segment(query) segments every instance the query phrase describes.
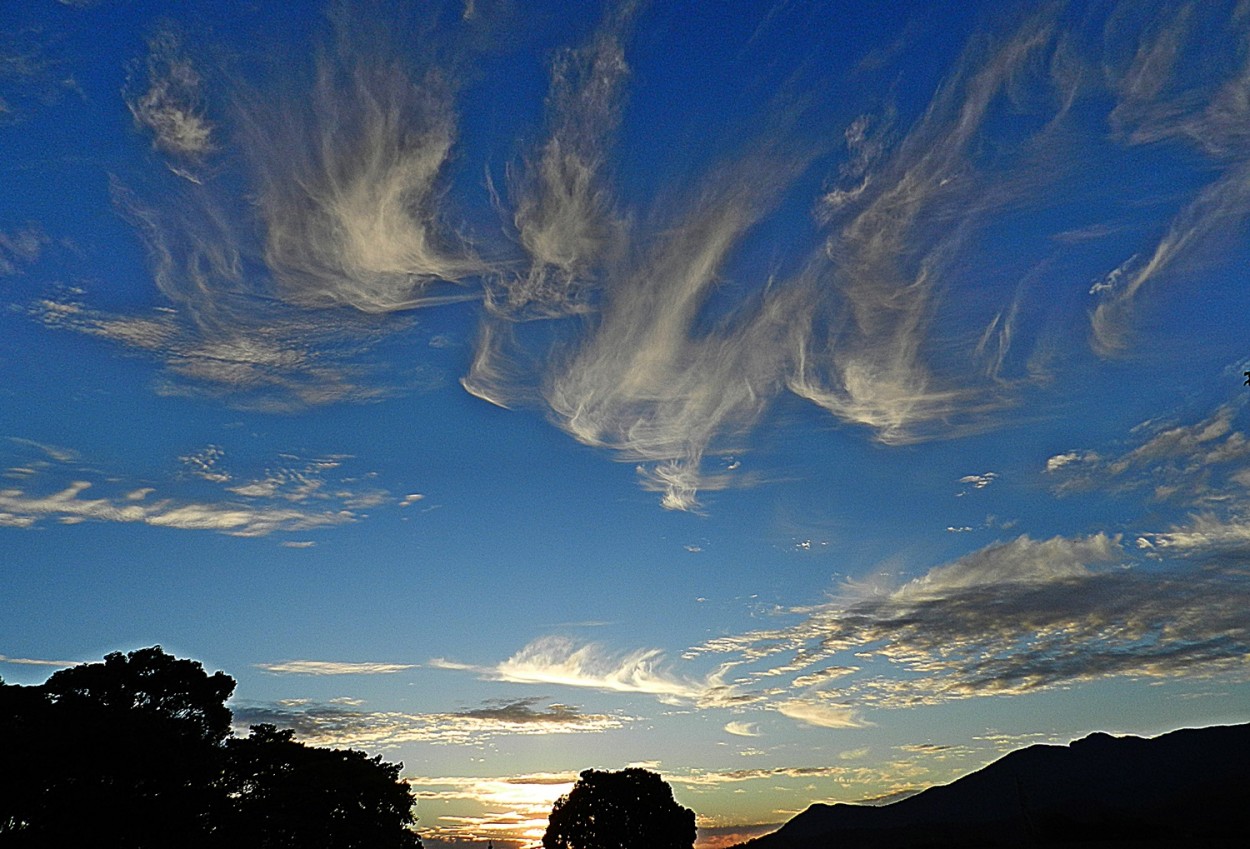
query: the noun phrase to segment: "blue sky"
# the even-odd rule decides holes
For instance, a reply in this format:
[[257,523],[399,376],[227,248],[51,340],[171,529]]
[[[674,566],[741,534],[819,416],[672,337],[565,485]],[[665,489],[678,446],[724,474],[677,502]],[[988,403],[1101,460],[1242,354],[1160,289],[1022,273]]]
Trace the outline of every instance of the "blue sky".
[[1250,7],[1243,3],[605,3],[286,3],[43,0],[0,9],[0,469],[0,676],[13,683],[41,682],[56,666],[155,643],[236,676],[235,718],[284,724],[315,744],[356,746],[405,763],[427,844],[468,839],[521,846],[540,836],[550,804],[584,768],[657,768],[697,814],[708,847],[772,828],[812,802],[883,798],[954,778],[1015,747],[1102,731],[1141,733],[1247,719],[1250,642],[1250,445],[1247,441],[1246,223],[1250,205]]

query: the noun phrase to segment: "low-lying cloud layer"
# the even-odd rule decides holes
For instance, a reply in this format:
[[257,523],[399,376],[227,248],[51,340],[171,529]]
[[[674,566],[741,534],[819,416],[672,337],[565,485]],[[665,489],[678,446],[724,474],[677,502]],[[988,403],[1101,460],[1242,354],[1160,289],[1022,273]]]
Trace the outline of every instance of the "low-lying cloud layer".
[[415,714],[368,711],[354,700],[321,703],[295,699],[269,705],[246,705],[233,708],[236,726],[243,727],[265,723],[292,730],[302,741],[315,745],[349,748],[383,749],[414,742],[448,745],[481,745],[500,736],[598,733],[623,727],[630,721],[628,717],[582,713],[575,707],[555,703],[536,709],[546,698],[524,698],[511,701],[490,702],[480,708],[450,713]]
[[451,842],[478,841],[484,834],[501,838],[495,842],[502,846],[510,838],[517,846],[541,840],[546,828],[548,815],[555,801],[570,790],[577,779],[575,772],[563,773],[531,773],[502,778],[454,776],[416,776],[408,779],[420,804],[450,802],[470,802],[479,805],[482,812],[477,814],[445,815],[423,821],[422,836]]
[[[836,726],[857,725],[860,709],[900,707],[988,695],[1018,694],[1060,685],[1112,677],[1153,678],[1247,675],[1246,658],[1250,652],[1250,620],[1243,614],[1250,599],[1250,572],[1214,563],[1204,565],[1135,563],[1118,538],[1097,534],[1089,537],[1034,540],[1026,535],[986,547],[890,590],[864,594],[853,588],[847,597],[794,612],[802,617],[798,625],[711,640],[688,654],[729,655],[747,680],[758,681],[781,672],[803,674],[790,685],[800,699],[779,701],[777,709],[797,719]],[[823,681],[811,676],[831,667],[839,673]],[[884,662],[890,673],[876,674]]]
[[[537,640],[495,667],[481,668],[434,660],[432,667],[470,671],[493,680],[598,689],[602,692],[653,696],[666,703],[750,713],[723,726],[731,736],[758,736],[761,711],[772,711],[803,724],[827,728],[859,728],[873,724],[871,711],[993,695],[1013,695],[1101,679],[1247,678],[1250,653],[1250,572],[1243,565],[1250,541],[1243,524],[1208,527],[1201,516],[1182,529],[1144,534],[1135,546],[1107,533],[1039,540],[1026,535],[990,544],[901,584],[846,582],[829,602],[777,612],[799,620],[793,625],[712,639],[685,652],[681,662],[693,664],[708,656],[722,659],[710,675],[684,674],[656,649],[614,654],[599,646],[553,637]],[[1178,551],[1189,558],[1165,559]]]

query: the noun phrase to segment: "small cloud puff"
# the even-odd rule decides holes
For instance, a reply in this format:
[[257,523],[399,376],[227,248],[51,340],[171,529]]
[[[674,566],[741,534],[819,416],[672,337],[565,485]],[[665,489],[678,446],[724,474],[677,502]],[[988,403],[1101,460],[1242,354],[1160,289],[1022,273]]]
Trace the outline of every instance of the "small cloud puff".
[[[980,490],[986,488],[998,478],[998,474],[992,471],[981,474],[972,474],[964,476],[959,479],[959,483],[969,485],[974,490]],[[957,496],[967,495],[968,489],[957,493]]]
[[863,720],[852,706],[818,698],[816,699],[791,699],[778,702],[774,706],[776,710],[789,718],[794,719],[804,724],[826,728],[862,728],[872,724]]
[[212,137],[215,129],[207,119],[203,93],[203,80],[188,58],[182,55],[178,37],[172,31],[163,31],[151,40],[146,67],[147,89],[141,93],[133,91],[133,81],[127,85],[126,101],[136,123],[152,133],[154,146],[172,156],[196,161],[217,149]]

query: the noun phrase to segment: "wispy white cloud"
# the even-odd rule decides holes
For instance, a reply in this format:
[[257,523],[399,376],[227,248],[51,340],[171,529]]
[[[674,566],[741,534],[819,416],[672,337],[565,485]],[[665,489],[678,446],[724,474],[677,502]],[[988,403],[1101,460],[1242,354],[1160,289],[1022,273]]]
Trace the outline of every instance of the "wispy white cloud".
[[822,693],[819,697],[781,700],[775,704],[775,709],[783,715],[808,725],[827,728],[861,728],[871,724],[862,719],[852,706],[827,700]]
[[[994,482],[998,478],[998,474],[994,472],[987,472],[982,474],[972,474],[964,476],[959,479],[959,483],[967,485],[973,490],[979,490],[984,489]],[[968,491],[968,489],[956,494],[963,497]]]
[[490,703],[480,708],[460,712],[416,714],[368,711],[358,704],[324,703],[298,700],[284,703],[243,705],[234,708],[235,723],[240,726],[268,723],[293,730],[301,739],[313,745],[380,748],[416,742],[452,745],[477,745],[500,736],[526,736],[560,734],[592,734],[621,728],[631,721],[628,717],[582,713],[574,707],[556,704],[534,709],[543,699],[531,698]]
[[0,231],[0,276],[19,274],[24,267],[33,263],[38,259],[49,239],[41,227],[33,224],[29,224],[13,232]]
[[12,657],[0,654],[0,663],[5,663],[19,665],[28,665],[64,668],[73,667],[82,663],[85,661],[70,661],[26,658]]
[[264,91],[251,88],[237,73],[218,74],[186,55],[186,44],[168,29],[158,32],[126,90],[127,103],[177,176],[126,174],[113,178],[114,203],[148,248],[152,278],[168,305],[149,313],[111,314],[90,308],[82,292],[43,300],[31,312],[49,326],[90,334],[157,358],[166,366],[157,392],[214,396],[248,409],[281,411],[328,403],[369,401],[393,392],[423,388],[432,381],[419,365],[397,382],[384,376],[364,355],[381,339],[410,327],[411,320],[391,314],[430,304],[480,297],[453,283],[487,268],[448,222],[443,171],[455,139],[454,93],[458,83],[449,53],[433,43],[411,50],[426,28],[404,5],[381,2],[369,12],[332,3],[329,34],[315,51],[309,79],[301,75],[302,57],[278,64]]
[[[589,301],[595,316],[572,345],[562,342],[555,356],[526,351],[512,329],[487,321],[465,388],[501,406],[535,401],[533,366],[538,363],[537,392],[554,421],[582,443],[614,451],[621,460],[636,463],[643,487],[660,492],[665,508],[698,510],[700,492],[749,483],[753,477],[704,470],[706,452],[744,448],[751,428],[785,388],[822,406],[842,420],[868,426],[881,441],[896,443],[957,432],[1005,404],[1009,351],[1017,343],[1014,300],[987,314],[964,350],[943,350],[934,341],[940,294],[954,286],[949,270],[992,213],[1024,202],[1047,171],[1025,154],[988,166],[976,159],[1003,102],[1018,99],[1023,76],[1038,75],[1047,91],[1057,84],[1042,71],[1056,44],[1053,20],[1035,15],[990,49],[971,48],[914,128],[904,134],[894,131],[892,109],[884,120],[861,116],[844,132],[845,159],[838,169],[841,181],[821,202],[828,236],[796,273],[740,282],[757,295],[713,310],[710,305],[731,259],[815,156],[786,137],[792,117],[782,106],[768,131],[704,175],[680,202],[634,217],[620,259],[581,275],[578,285],[601,284],[603,296]],[[516,224],[528,222],[551,243],[557,235],[578,247],[547,250],[552,257],[593,255],[617,236],[588,239],[581,229],[619,218],[601,181],[615,112],[602,106],[616,96],[617,77],[603,70],[593,91],[571,87],[562,69],[555,75],[553,133],[541,156],[534,156]],[[614,29],[607,27],[584,53],[620,69]],[[556,168],[570,154],[559,133],[576,126],[578,168]],[[1043,148],[1052,124],[1044,124],[1029,144]],[[536,259],[533,268],[559,268],[564,259]],[[515,279],[550,281],[547,270]],[[549,295],[558,305],[567,291]]]
[[79,453],[71,449],[24,438],[10,436],[7,441],[15,444],[36,449],[50,460],[60,463],[67,463],[79,459]]
[[[147,244],[153,279],[169,306],[146,314],[108,314],[89,308],[83,293],[46,299],[31,310],[45,324],[97,336],[162,360],[161,393],[207,395],[263,411],[372,400],[418,382],[387,383],[369,365],[376,342],[411,325],[410,310],[451,300],[484,298],[481,323],[465,389],[495,404],[536,407],[575,439],[637,467],[640,483],[672,510],[699,510],[703,493],[759,482],[764,476],[707,463],[708,452],[747,451],[753,429],[788,390],[888,445],[949,436],[993,425],[1025,386],[1040,379],[1047,342],[1027,319],[1032,290],[1050,285],[1037,244],[1021,245],[1011,288],[987,282],[1000,263],[982,236],[1007,219],[1024,218],[1043,247],[1124,236],[1151,212],[1052,231],[1072,177],[1066,145],[1095,142],[1107,156],[1148,142],[1204,157],[1215,177],[1170,213],[1163,236],[1105,277],[1094,271],[1094,342],[1103,352],[1121,348],[1144,291],[1238,226],[1250,206],[1243,89],[1250,67],[1240,53],[1245,18],[1192,8],[1146,25],[1119,6],[1098,46],[1055,9],[1027,10],[1008,26],[975,36],[918,113],[890,103],[836,126],[778,95],[768,115],[729,143],[711,130],[708,145],[731,152],[652,198],[633,199],[616,178],[613,155],[630,81],[627,44],[642,4],[610,3],[603,22],[581,45],[554,51],[545,116],[499,192],[484,186],[513,243],[477,245],[457,222],[463,211],[454,180],[460,95],[480,8],[444,32],[403,5],[377,1],[358,9],[335,2],[308,62],[279,59],[264,84],[216,72],[167,30],[153,37],[126,93],[134,118],[189,181],[128,175],[114,182],[115,203]],[[739,265],[780,206],[798,200],[813,208],[814,217],[781,239],[787,251],[766,271]],[[1223,77],[1198,78],[1184,61],[1210,23]],[[816,168],[828,179],[809,199],[792,197]],[[989,473],[960,481],[974,489],[988,485]],[[210,159],[221,173],[190,173]]]
[[330,15],[334,28],[334,45],[319,54],[312,91],[279,93],[286,105],[276,110],[266,95],[249,104],[245,124],[246,147],[259,183],[259,206],[265,222],[264,258],[283,300],[305,307],[349,306],[366,313],[384,313],[440,302],[442,296],[430,287],[487,269],[443,220],[441,178],[455,139],[454,80],[440,70],[433,45],[422,51],[399,41],[398,8],[378,18],[335,4]]
[[[735,480],[728,474],[706,474],[699,466],[711,443],[729,451],[781,387],[779,336],[784,319],[768,310],[748,307],[722,327],[704,332],[701,318],[729,257],[810,157],[760,139],[733,163],[724,165],[685,191],[685,200],[654,209],[641,224],[619,210],[608,180],[609,146],[619,116],[621,89],[627,69],[621,45],[637,4],[619,3],[587,46],[561,54],[553,68],[546,139],[511,182],[512,221],[528,260],[524,271],[501,277],[490,296],[492,315],[484,322],[472,368],[462,382],[469,391],[495,404],[537,403],[545,407],[554,422],[582,443],[611,450],[623,461],[636,463],[643,487],[662,493],[662,504],[669,509],[698,509],[697,491],[723,489]],[[559,316],[584,312],[596,316],[568,355],[534,353],[504,323],[505,319]]]
[[[829,410],[841,420],[868,426],[882,442],[898,444],[950,432],[953,425],[975,419],[1003,402],[1000,373],[1013,340],[1013,308],[1007,303],[988,315],[978,342],[968,348],[933,346],[935,324],[944,314],[940,300],[955,263],[990,215],[1023,202],[1043,175],[1027,156],[1005,157],[998,163],[978,161],[975,150],[988,137],[997,109],[1019,97],[1026,76],[1046,91],[1055,83],[1038,73],[1055,47],[1055,23],[1045,14],[1027,18],[1014,32],[988,47],[974,43],[932,100],[922,118],[892,147],[872,134],[882,135],[889,124],[858,119],[846,133],[853,189],[835,189],[824,200],[824,210],[833,227],[825,247],[832,267],[814,276],[809,285],[836,292],[835,302],[819,297],[807,326],[797,325],[792,338],[795,365],[787,381],[791,390]],[[1021,150],[1042,149],[1062,110],[1052,106],[1048,119]]]
[[87,520],[145,524],[189,530],[210,530],[242,537],[264,536],[279,531],[301,531],[355,521],[355,515],[346,510],[317,512],[234,503],[209,503],[162,499],[136,502],[123,497],[81,497],[94,485],[88,481],[73,481],[62,490],[44,495],[13,488],[0,490],[0,514],[11,518],[5,523],[23,527],[32,526],[44,518],[52,518],[66,525]]
[[666,776],[666,780],[676,784],[703,787],[739,783],[758,780],[832,778],[844,777],[854,770],[843,766],[782,766],[781,767],[742,769],[717,771],[703,770],[693,770],[687,773],[674,773]]
[[1136,549],[1147,557],[1188,556],[1250,551],[1250,440],[1238,426],[1244,416],[1245,404],[1224,404],[1209,416],[1190,423],[1155,419],[1133,427],[1129,439],[1116,450],[1073,450],[1049,457],[1044,471],[1059,496],[1082,491],[1127,492],[1144,491],[1151,501],[1179,505],[1188,515],[1173,522],[1165,529],[1141,530],[1135,537]]
[[[49,328],[72,331],[107,340],[133,352],[153,356],[164,364],[165,372],[154,388],[161,395],[210,397],[223,400],[239,408],[276,412],[334,403],[371,401],[401,389],[417,388],[417,384],[380,380],[375,371],[353,363],[376,331],[341,315],[342,327],[332,328],[277,307],[263,320],[252,314],[233,314],[223,305],[177,291],[184,280],[170,264],[172,246],[152,243],[157,260],[156,281],[169,285],[181,309],[163,308],[145,316],[110,314],[86,307],[79,293],[39,300],[28,309],[32,317]],[[200,278],[206,273],[200,257],[190,260]],[[210,280],[192,280],[191,287],[212,285]]]
[[622,693],[638,693],[652,695],[666,701],[712,704],[732,703],[738,695],[715,674],[701,679],[684,678],[674,673],[667,665],[664,652],[658,649],[643,649],[616,654],[595,643],[577,643],[565,637],[549,636],[535,640],[506,660],[492,667],[473,666],[443,659],[432,659],[428,665],[435,668],[470,671],[491,679],[516,683],[557,685]]
[[7,21],[8,25],[0,33],[0,127],[22,124],[42,109],[57,103],[66,92],[76,90],[76,85],[58,45],[58,34],[50,28],[23,22],[20,16],[14,15]]
[[[637,463],[643,486],[663,493],[662,504],[672,509],[698,509],[698,493],[750,480],[706,473],[700,466],[707,450],[742,441],[783,385],[847,422],[864,425],[882,442],[897,444],[985,427],[1023,385],[1041,375],[1019,327],[1020,293],[998,304],[972,303],[962,293],[981,246],[974,237],[1001,216],[1031,207],[1047,182],[1063,178],[1057,153],[1079,127],[1071,107],[1097,84],[1073,52],[1074,33],[1063,32],[1060,19],[1046,12],[1026,16],[1013,31],[973,41],[919,120],[900,131],[893,109],[877,120],[862,115],[844,132],[845,158],[820,210],[828,226],[825,248],[794,276],[771,280],[757,304],[740,303],[715,323],[702,321],[710,284],[806,160],[785,154],[777,133],[752,154],[715,171],[710,189],[651,236],[645,217],[632,227],[625,259],[604,269],[605,292],[594,320],[568,356],[546,359],[541,394],[555,422],[585,444],[614,450],[621,459]],[[1145,273],[1151,275],[1213,233],[1238,221],[1244,175],[1234,164],[1177,219]],[[531,397],[515,391],[527,368],[509,331],[487,327],[466,387],[491,401],[506,404]],[[1201,121],[1169,129],[1170,136],[1204,139],[1203,122],[1218,123],[1222,134],[1210,138],[1211,155],[1239,162],[1241,148],[1227,142],[1239,125],[1234,80],[1223,91],[1196,90],[1185,97],[1210,104]],[[1105,286],[1095,325],[1111,327],[1112,301],[1124,308],[1141,282]],[[1005,108],[1032,113],[1028,137],[999,143]],[[1140,97],[1164,97],[1156,85],[1134,83]],[[960,482],[981,489],[994,479],[990,472]]]
[[1045,469],[1058,494],[1086,490],[1121,491],[1147,489],[1154,499],[1178,501],[1192,507],[1225,501],[1245,488],[1237,476],[1250,467],[1250,440],[1235,425],[1244,405],[1223,405],[1210,416],[1190,424],[1160,421],[1144,422],[1133,429],[1131,447],[1120,451],[1073,450],[1049,457]]
[[521,170],[509,172],[509,192],[513,205],[511,222],[528,260],[528,271],[503,276],[496,282],[500,293],[488,289],[490,307],[509,317],[523,317],[529,312],[550,316],[580,312],[590,308],[584,290],[595,284],[595,274],[608,262],[618,258],[625,246],[627,224],[617,208],[605,170],[612,137],[620,119],[622,91],[628,72],[622,44],[638,6],[630,2],[609,7],[608,18],[587,46],[561,51],[553,62],[547,106],[547,137],[540,149],[527,158]]
[[1088,577],[1090,565],[1115,563],[1123,557],[1119,538],[1100,533],[1086,538],[1071,539],[1060,537],[1039,541],[1023,535],[1010,542],[993,544],[970,554],[948,565],[937,567],[898,588],[893,595],[900,599],[944,598],[950,593],[968,589],[1006,584],[1013,585],[1043,584],[1063,579]]
[[609,150],[620,116],[623,86],[629,72],[623,48],[637,5],[631,1],[610,5],[606,20],[587,45],[559,52],[552,63],[544,141],[526,154],[521,165],[507,170],[507,204],[491,190],[494,202],[524,255],[516,265],[493,272],[484,278],[487,313],[482,319],[470,369],[460,382],[469,393],[501,407],[541,403],[542,357],[532,355],[518,338],[512,323],[534,319],[551,319],[594,312],[610,266],[620,262],[628,246],[628,222],[618,207],[609,177]]
[[756,737],[761,736],[757,723],[744,722],[738,721],[731,721],[724,726],[724,730],[731,735],[745,737]]
[[[224,467],[225,450],[214,444],[179,458],[184,472],[165,484],[137,486],[123,476],[103,472],[80,462],[75,451],[10,437],[13,445],[38,452],[41,458],[10,466],[7,476],[21,484],[0,490],[0,525],[31,528],[48,519],[67,525],[90,521],[135,523],[189,530],[209,530],[240,537],[259,537],[275,533],[305,531],[359,521],[361,507],[381,503],[386,497],[385,490],[337,481],[331,490],[318,475],[337,466],[339,460],[316,460],[304,465],[295,487],[255,488],[235,483],[237,477]],[[185,478],[191,478],[222,489],[223,494],[196,492]]]
[[1138,538],[1138,546],[1146,551],[1178,554],[1207,553],[1223,551],[1242,553],[1250,552],[1250,515],[1246,511],[1250,506],[1250,498],[1237,504],[1237,514],[1230,516],[1207,511],[1192,515],[1186,520],[1172,525],[1169,530],[1145,532]]
[[699,332],[700,314],[711,296],[727,256],[770,207],[779,189],[796,173],[796,158],[762,153],[714,176],[684,214],[654,241],[646,256],[614,282],[597,326],[572,356],[555,367],[543,393],[556,423],[584,444],[614,450],[622,460],[638,462],[643,486],[663,493],[662,503],[666,508],[688,510],[699,507],[697,491],[723,489],[735,479],[731,472],[705,473],[700,466],[708,449],[732,452],[780,388],[781,347],[785,318],[778,307],[756,305],[715,330]]
[[369,675],[392,674],[417,668],[417,664],[405,664],[374,662],[349,662],[306,660],[293,660],[273,663],[257,663],[255,667],[271,673],[323,676],[330,675]]
[[[1250,156],[1247,152],[1245,125],[1250,117],[1250,104],[1243,95],[1250,80],[1250,59],[1244,55],[1244,16],[1230,15],[1225,4],[1183,4],[1154,27],[1142,31],[1136,44],[1122,50],[1128,61],[1110,56],[1105,71],[1120,100],[1110,115],[1111,124],[1129,144],[1150,144],[1169,141],[1185,144],[1207,159],[1214,177],[1178,210],[1154,246],[1124,262],[1090,293],[1099,297],[1091,316],[1093,349],[1106,357],[1126,350],[1143,293],[1165,281],[1180,282],[1175,270],[1201,252],[1226,244],[1250,216]],[[1237,57],[1236,65],[1201,80],[1193,76],[1196,67],[1213,67],[1183,59],[1197,52],[1213,56],[1230,49]]]
[[708,690],[708,685],[678,678],[664,667],[664,653],[657,649],[643,649],[620,655],[612,655],[594,643],[579,645],[568,639],[560,637],[545,637],[531,643],[496,667],[494,671],[500,680],[521,683],[539,683],[591,688],[619,692],[633,692],[692,700],[701,698]]
[[137,125],[152,133],[154,147],[182,162],[174,168],[182,175],[194,180],[199,179],[183,169],[188,162],[197,163],[218,148],[213,139],[214,128],[208,119],[201,75],[183,53],[178,35],[169,30],[162,30],[151,39],[142,83],[135,79],[136,74],[127,82],[126,101]]

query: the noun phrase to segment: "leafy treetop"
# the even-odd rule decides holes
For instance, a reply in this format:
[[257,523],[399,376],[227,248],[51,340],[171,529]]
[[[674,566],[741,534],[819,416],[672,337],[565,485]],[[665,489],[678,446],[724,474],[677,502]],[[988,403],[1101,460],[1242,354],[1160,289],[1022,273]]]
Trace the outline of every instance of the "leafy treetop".
[[658,774],[640,768],[630,768],[619,772],[584,770],[570,793],[557,800],[550,815],[548,828],[543,838],[544,849],[691,849],[696,836],[695,816],[693,811],[678,804],[674,799],[671,788]]
[[155,646],[54,673],[43,685],[28,687],[0,684],[0,726],[6,736],[0,779],[0,845],[8,849],[57,849],[90,846],[97,849],[228,849],[243,846],[259,849],[418,849],[411,788],[399,779],[400,766],[359,752],[305,746],[274,726],[256,726],[246,739],[231,736],[232,713],[225,705],[236,682],[221,671],[208,676],[199,662],[175,658]]

